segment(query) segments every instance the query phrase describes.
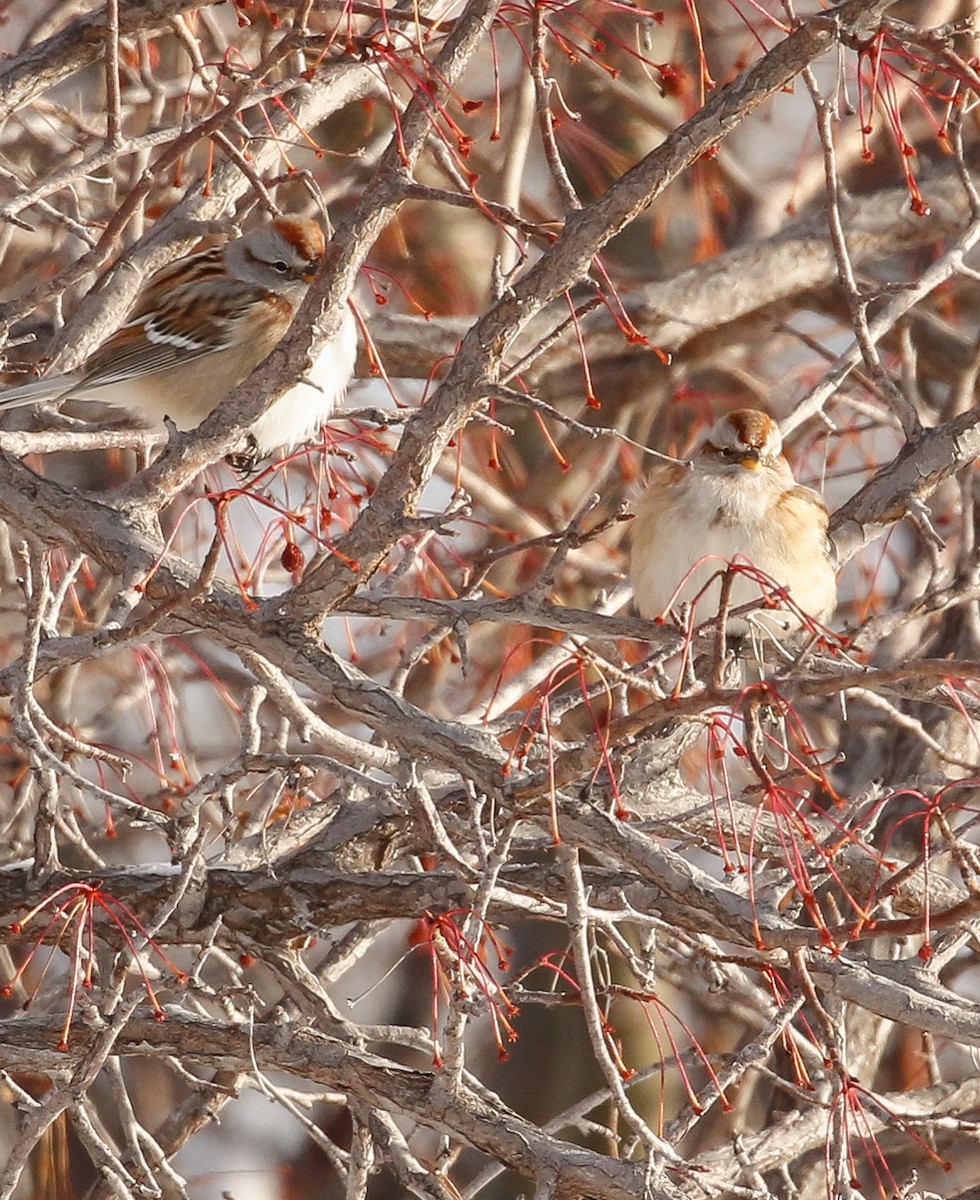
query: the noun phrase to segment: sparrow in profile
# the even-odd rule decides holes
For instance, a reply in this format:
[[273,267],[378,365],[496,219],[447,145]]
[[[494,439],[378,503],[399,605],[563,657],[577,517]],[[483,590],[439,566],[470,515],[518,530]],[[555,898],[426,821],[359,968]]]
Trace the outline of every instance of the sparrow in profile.
[[691,467],[679,463],[656,467],[636,505],[632,530],[631,575],[637,609],[644,618],[659,618],[669,608],[696,601],[698,620],[717,614],[721,598],[721,578],[730,562],[745,569],[734,574],[728,607],[772,601],[778,589],[786,589],[793,604],[769,606],[729,621],[732,633],[745,633],[754,625],[777,634],[797,632],[803,622],[798,610],[817,621],[824,621],[835,611],[837,592],[834,561],[827,533],[829,512],[818,493],[797,483],[782,450],[782,439],[776,423],[761,410],[739,409],[719,419],[702,442]]
[[[315,221],[281,216],[230,242],[181,258],[154,274],[144,286],[126,322],[77,369],[67,374],[50,376],[0,392],[0,409],[66,399],[97,401],[126,409],[143,422],[157,426],[168,416],[181,430],[195,427],[264,360],[285,335],[326,251],[323,232]],[[352,374],[356,352],[356,329],[351,311],[346,308],[340,330],[320,356],[309,379],[292,387],[250,426],[250,440],[259,454],[306,441],[332,413]]]

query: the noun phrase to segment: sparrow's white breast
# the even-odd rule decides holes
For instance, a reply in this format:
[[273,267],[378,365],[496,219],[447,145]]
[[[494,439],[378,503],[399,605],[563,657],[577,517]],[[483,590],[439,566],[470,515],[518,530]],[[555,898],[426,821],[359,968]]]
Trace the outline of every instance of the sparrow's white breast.
[[[774,472],[763,468],[720,474],[669,468],[655,473],[650,486],[636,504],[631,571],[637,608],[644,617],[657,617],[669,606],[696,601],[698,621],[717,613],[722,584],[719,577],[700,595],[702,588],[732,560],[752,563],[779,585],[788,587],[795,603],[818,619],[828,616],[834,605],[836,587],[825,539],[826,520],[818,498],[804,489],[790,486]],[[759,601],[763,590],[749,575],[739,575],[734,579],[730,602],[732,607]],[[783,611],[759,618],[775,630],[798,628],[800,624],[794,614]],[[737,632],[747,629],[744,620],[734,620],[731,627]]]

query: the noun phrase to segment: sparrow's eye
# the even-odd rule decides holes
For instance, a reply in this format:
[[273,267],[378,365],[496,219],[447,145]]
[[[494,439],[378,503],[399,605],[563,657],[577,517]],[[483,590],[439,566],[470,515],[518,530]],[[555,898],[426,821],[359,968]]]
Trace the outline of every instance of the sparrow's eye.
[[282,275],[288,274],[290,269],[288,264],[283,260],[277,260],[271,264],[273,270]]

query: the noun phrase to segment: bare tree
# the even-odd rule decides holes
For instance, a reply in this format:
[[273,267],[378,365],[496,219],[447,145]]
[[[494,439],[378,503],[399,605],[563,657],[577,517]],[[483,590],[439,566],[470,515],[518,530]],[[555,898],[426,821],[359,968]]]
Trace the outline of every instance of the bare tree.
[[[883,1196],[969,1193],[978,1172],[978,832],[980,629],[976,483],[980,201],[973,182],[980,80],[971,5],[961,0],[666,0],[656,10],[622,0],[439,3],[110,0],[103,6],[6,4],[0,84],[0,245],[6,380],[75,367],[120,324],[148,272],[263,212],[329,213],[335,233],[297,321],[273,355],[194,432],[136,430],[113,414],[21,410],[0,433],[3,730],[0,1197],[476,1197]],[[625,578],[630,506],[655,451],[684,456],[712,416],[749,405],[779,417],[798,476],[826,494],[841,574],[836,618],[745,665],[729,648],[724,617],[695,604],[651,622],[632,615]],[[224,464],[257,414],[307,371],[353,301],[361,330],[360,377],[319,441],[241,476]]]

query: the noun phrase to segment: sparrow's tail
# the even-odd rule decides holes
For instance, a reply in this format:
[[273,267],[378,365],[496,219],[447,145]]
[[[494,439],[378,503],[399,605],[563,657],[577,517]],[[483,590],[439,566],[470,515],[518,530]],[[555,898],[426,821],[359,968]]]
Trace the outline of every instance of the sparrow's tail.
[[0,390],[0,411],[11,408],[17,408],[64,398],[71,392],[77,381],[61,375],[61,377],[47,379],[43,378],[24,384]]

